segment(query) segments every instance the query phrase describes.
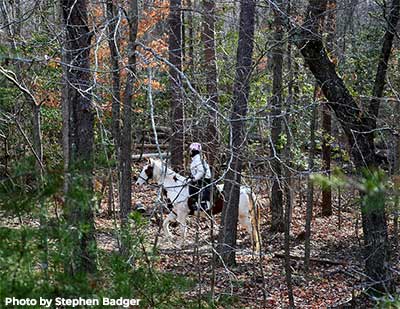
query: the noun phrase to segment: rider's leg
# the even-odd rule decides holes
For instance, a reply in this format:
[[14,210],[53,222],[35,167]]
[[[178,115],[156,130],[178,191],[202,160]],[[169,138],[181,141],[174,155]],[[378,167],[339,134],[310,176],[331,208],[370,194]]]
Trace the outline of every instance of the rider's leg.
[[203,182],[203,186],[201,194],[201,208],[205,211],[209,210],[211,207],[210,199],[211,191],[211,186],[208,185],[212,182],[211,181],[210,179],[204,179]]
[[190,195],[188,203],[189,209],[193,211],[195,211],[199,208],[197,207],[198,197],[199,187],[197,182],[193,184],[190,184],[189,187],[189,195]]

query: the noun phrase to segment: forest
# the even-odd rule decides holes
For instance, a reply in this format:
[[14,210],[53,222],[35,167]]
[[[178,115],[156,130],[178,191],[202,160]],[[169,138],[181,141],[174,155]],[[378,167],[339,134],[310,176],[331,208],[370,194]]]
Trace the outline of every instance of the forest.
[[4,0],[0,3],[0,308],[400,308],[400,267],[399,236],[400,186],[400,0]]

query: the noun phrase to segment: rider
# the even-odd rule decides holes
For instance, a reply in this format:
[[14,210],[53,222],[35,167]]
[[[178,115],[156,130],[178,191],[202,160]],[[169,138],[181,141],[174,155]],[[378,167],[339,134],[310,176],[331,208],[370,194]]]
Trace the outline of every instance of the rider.
[[190,155],[192,159],[190,167],[191,173],[191,179],[189,185],[189,192],[191,201],[192,202],[188,204],[191,205],[192,210],[198,210],[197,202],[199,198],[198,195],[200,190],[200,205],[203,210],[208,210],[211,208],[210,201],[210,193],[211,189],[209,185],[211,182],[211,173],[210,168],[208,164],[205,159],[203,159],[201,154],[202,148],[200,143],[192,143],[189,148],[190,150]]

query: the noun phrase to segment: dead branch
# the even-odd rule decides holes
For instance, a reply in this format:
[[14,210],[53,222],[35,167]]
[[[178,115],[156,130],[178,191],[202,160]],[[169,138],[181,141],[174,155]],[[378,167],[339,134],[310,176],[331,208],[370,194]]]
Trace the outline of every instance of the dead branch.
[[[347,265],[347,262],[343,261],[333,260],[320,258],[316,258],[310,257],[310,261],[314,262],[319,263],[334,265],[343,265],[343,266]],[[297,260],[304,260],[304,258],[305,257],[301,256],[290,255],[290,259]],[[281,253],[276,253],[275,252],[274,257],[279,258],[285,258],[285,255]]]

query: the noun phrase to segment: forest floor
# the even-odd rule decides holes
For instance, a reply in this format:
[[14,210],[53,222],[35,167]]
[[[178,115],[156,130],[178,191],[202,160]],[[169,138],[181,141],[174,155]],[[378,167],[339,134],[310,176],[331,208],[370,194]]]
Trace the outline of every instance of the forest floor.
[[[334,207],[334,216],[321,218],[318,200],[315,204],[312,226],[311,257],[315,259],[311,264],[308,277],[304,274],[302,258],[291,260],[293,287],[296,306],[311,308],[371,308],[375,304],[364,292],[366,287],[364,282],[362,250],[362,229],[358,210],[350,191],[342,197],[341,225],[339,230],[338,221],[338,209]],[[220,267],[215,268],[215,297],[217,308],[235,307],[240,308],[282,308],[287,307],[288,302],[283,259],[278,255],[283,253],[284,239],[283,233],[270,233],[269,228],[269,202],[267,192],[259,192],[258,197],[262,206],[261,233],[263,240],[262,255],[257,255],[252,253],[249,235],[241,228],[238,234],[238,248],[236,254],[237,266],[232,268]],[[153,218],[148,226],[150,244],[157,238],[160,256],[157,265],[160,271],[169,272],[191,278],[197,283],[193,289],[187,292],[188,299],[196,300],[200,295],[203,300],[210,297],[212,277],[212,255],[210,236],[209,219],[193,217],[189,219],[187,240],[183,248],[177,248],[179,228],[170,228],[174,233],[173,241],[168,241],[159,228],[159,222]],[[304,257],[305,200],[300,206],[299,195],[294,192],[296,196],[293,210],[291,232],[291,256]],[[148,215],[154,210],[157,192],[154,188],[145,186],[134,190],[134,204],[143,204]],[[113,225],[112,221],[99,216],[96,221],[99,232],[98,237],[101,247],[106,250],[114,250],[116,243],[110,234],[101,230],[109,231],[109,227]],[[400,265],[398,253],[393,255],[395,272],[400,273]],[[215,217],[216,223],[219,224],[219,217]],[[398,279],[396,286],[400,286]],[[335,198],[334,205],[338,204]],[[196,246],[196,235],[198,239]]]
[[[290,238],[291,246],[291,255],[300,258],[291,260],[293,289],[296,306],[300,308],[373,308],[375,303],[365,292],[366,288],[362,254],[362,231],[359,211],[351,192],[343,192],[341,200],[341,227],[338,226],[338,208],[334,207],[334,214],[330,217],[320,217],[319,195],[317,190],[315,201],[312,228],[311,255],[313,259],[310,266],[310,272],[307,277],[303,269],[305,210],[305,200],[299,193],[295,194]],[[266,190],[257,194],[260,202],[262,215],[261,219],[262,255],[255,255],[251,249],[250,237],[241,226],[239,229],[236,256],[237,266],[229,268],[223,267],[215,267],[215,285],[214,292],[215,308],[286,308],[288,304],[287,288],[283,263],[284,239],[283,233],[273,233],[269,231],[270,219],[268,194]],[[159,255],[155,265],[159,271],[171,273],[191,279],[195,284],[183,296],[196,308],[197,299],[201,299],[202,307],[208,308],[212,283],[212,260],[210,219],[191,217],[188,221],[188,236],[183,248],[177,248],[179,228],[170,227],[174,235],[172,241],[167,240],[160,229],[160,221],[151,215],[155,208],[157,195],[157,188],[150,186],[134,187],[134,205],[142,204],[145,208],[148,224],[144,227],[150,249],[157,238]],[[106,216],[106,198],[99,212],[96,216],[97,239],[99,248],[107,252],[118,250],[115,229],[116,220]],[[400,294],[400,263],[399,252],[392,249],[393,274],[397,274],[397,293]],[[5,222],[7,226],[17,228],[20,224],[16,219]],[[215,216],[216,232],[220,220],[219,216]],[[38,226],[40,222],[28,220],[31,225]],[[334,199],[334,206],[338,204],[337,195]],[[389,223],[390,236],[392,227]]]

